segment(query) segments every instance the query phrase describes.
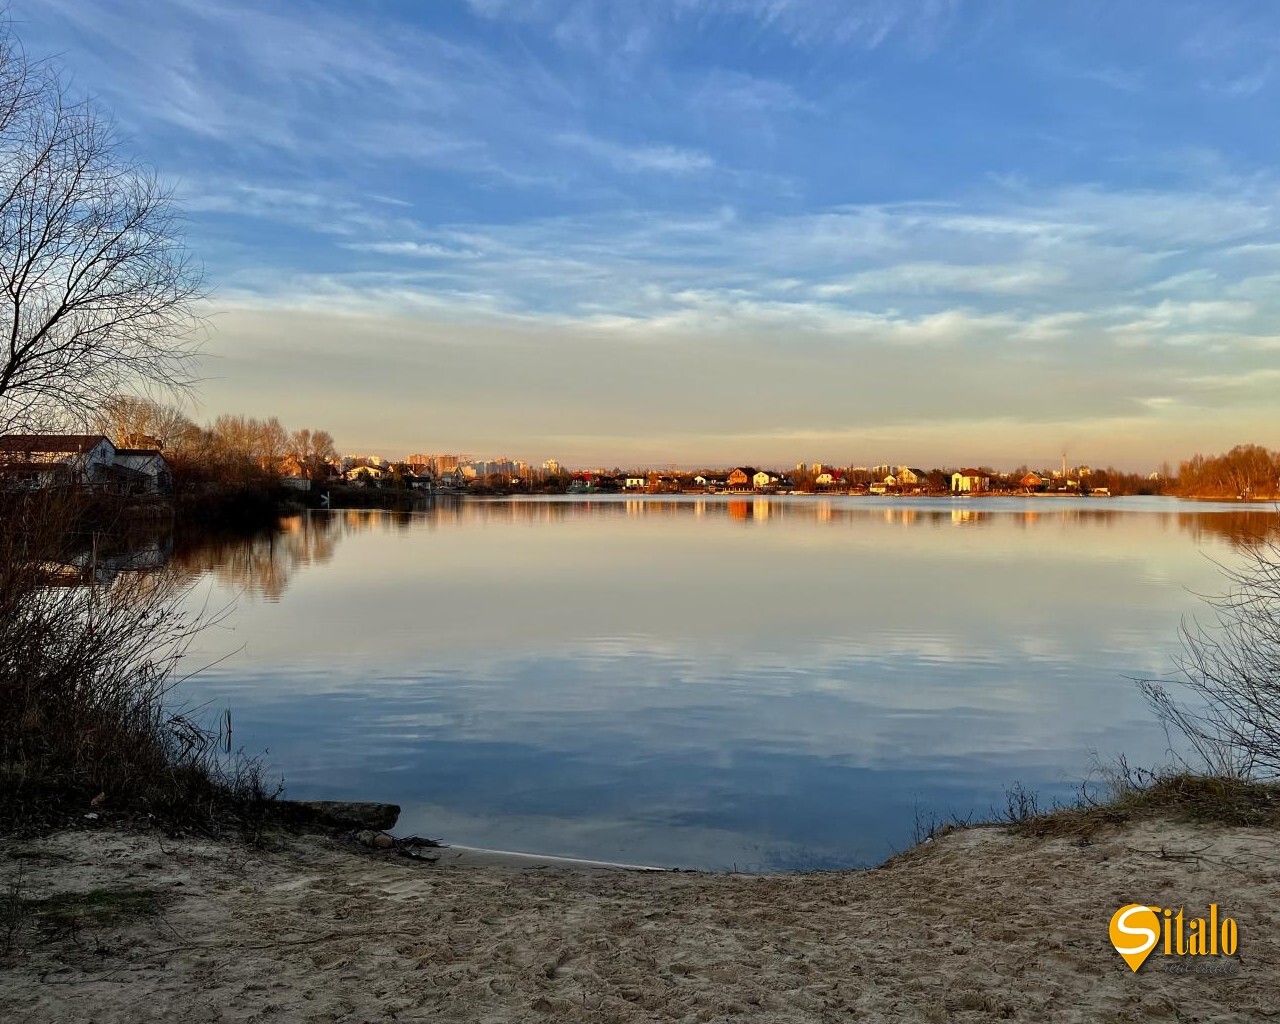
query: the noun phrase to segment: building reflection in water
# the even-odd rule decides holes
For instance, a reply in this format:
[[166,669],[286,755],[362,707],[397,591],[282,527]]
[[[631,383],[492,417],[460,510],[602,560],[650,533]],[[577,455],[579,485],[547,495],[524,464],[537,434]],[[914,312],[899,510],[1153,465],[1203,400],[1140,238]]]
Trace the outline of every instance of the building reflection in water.
[[1152,528],[1182,530],[1198,542],[1222,539],[1237,547],[1251,547],[1280,537],[1280,513],[1268,508],[1187,510],[1184,504],[1168,515],[1163,509],[1077,506],[993,509],[939,502],[906,506],[884,505],[884,499],[839,500],[768,496],[701,498],[444,499],[413,512],[366,509],[309,512],[282,518],[275,528],[249,533],[183,531],[176,540],[171,529],[146,531],[94,547],[87,542],[58,564],[46,567],[50,581],[67,585],[108,582],[121,573],[154,572],[164,567],[193,579],[209,573],[221,585],[262,601],[279,601],[299,571],[330,562],[344,537],[363,532],[447,529],[488,522],[539,524],[622,516],[628,518],[687,517],[692,520],[726,519],[758,527],[801,521],[847,529],[878,522],[911,528],[979,525],[999,517],[1032,532],[1074,524],[1105,528],[1130,515],[1147,513]]

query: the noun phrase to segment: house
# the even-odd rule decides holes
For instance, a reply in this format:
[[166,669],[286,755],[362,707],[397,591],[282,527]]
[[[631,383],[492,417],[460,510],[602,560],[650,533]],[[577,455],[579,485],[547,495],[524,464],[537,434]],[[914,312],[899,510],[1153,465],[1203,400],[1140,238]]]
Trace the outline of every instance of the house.
[[388,473],[383,467],[375,465],[362,465],[350,468],[342,476],[349,482],[366,484],[372,481],[381,481]]
[[1022,490],[1029,492],[1039,492],[1046,490],[1047,482],[1045,477],[1038,473],[1034,472],[1028,472],[1019,480],[1019,485]]
[[467,486],[469,479],[463,468],[459,466],[450,470],[438,472],[437,483],[443,488],[463,489]]
[[737,467],[731,471],[727,479],[729,490],[747,490],[753,487],[753,481],[758,471],[753,467]]
[[170,494],[173,487],[172,470],[164,455],[156,448],[118,448],[103,435],[42,435],[9,435],[0,437],[0,481],[4,486],[31,489],[60,485],[102,488],[127,494]]
[[903,486],[918,486],[926,483],[927,474],[924,470],[914,467],[902,466],[898,467],[897,478],[898,483]]
[[952,493],[979,493],[988,491],[990,487],[990,477],[980,469],[968,468],[952,473]]
[[692,479],[692,483],[697,487],[713,491],[726,486],[729,478],[724,474],[703,473],[695,475]]
[[825,470],[817,474],[814,481],[815,485],[819,487],[844,486],[846,482],[843,475],[840,471]]
[[156,448],[116,449],[114,464],[118,467],[124,467],[142,475],[141,492],[152,494],[166,494],[171,493],[173,485],[172,471],[163,454]]
[[647,488],[649,482],[647,476],[626,476],[624,484],[624,490],[643,490]]
[[103,435],[21,434],[0,436],[0,476],[5,486],[27,489],[35,489],[58,485],[82,486],[111,484],[116,477],[115,468],[116,447]]
[[752,485],[754,489],[759,490],[769,489],[777,486],[780,482],[780,478],[775,474],[762,470],[760,470],[752,475]]

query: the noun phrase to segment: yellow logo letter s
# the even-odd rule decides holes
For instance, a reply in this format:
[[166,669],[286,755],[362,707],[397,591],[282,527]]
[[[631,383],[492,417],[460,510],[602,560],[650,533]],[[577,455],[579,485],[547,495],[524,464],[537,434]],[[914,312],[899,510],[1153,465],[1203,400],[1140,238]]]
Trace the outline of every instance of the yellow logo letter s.
[[1157,944],[1161,925],[1158,917],[1150,907],[1138,904],[1131,904],[1119,909],[1112,917],[1110,923],[1110,936],[1113,946],[1135,973]]

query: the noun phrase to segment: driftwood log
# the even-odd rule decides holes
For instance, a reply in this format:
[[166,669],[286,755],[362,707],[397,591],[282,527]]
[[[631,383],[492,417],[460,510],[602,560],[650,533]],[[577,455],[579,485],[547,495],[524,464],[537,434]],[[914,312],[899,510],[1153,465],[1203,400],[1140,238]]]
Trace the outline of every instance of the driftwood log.
[[314,824],[342,829],[383,831],[395,826],[401,810],[399,805],[386,803],[341,801],[306,801],[282,800],[277,802],[283,820],[301,824]]

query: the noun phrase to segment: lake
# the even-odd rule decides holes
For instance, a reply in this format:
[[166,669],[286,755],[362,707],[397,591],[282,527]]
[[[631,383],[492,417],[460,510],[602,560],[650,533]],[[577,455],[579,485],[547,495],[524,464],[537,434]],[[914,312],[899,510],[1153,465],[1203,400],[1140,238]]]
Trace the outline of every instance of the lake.
[[200,637],[191,660],[209,666],[185,685],[189,702],[233,710],[236,746],[266,755],[293,797],[387,800],[404,806],[398,833],[438,837],[457,844],[669,866],[766,871],[870,865],[909,845],[917,819],[988,814],[1014,782],[1039,792],[1043,802],[1070,797],[1081,781],[1122,753],[1138,765],[1165,761],[1168,742],[1131,679],[1169,673],[1181,617],[1205,610],[1196,594],[1222,589],[1217,562],[1234,562],[1241,539],[1276,527],[1272,511],[1162,499],[900,499],[841,497],[628,497],[441,500],[419,512],[339,511],[286,518],[276,534],[187,549],[177,559],[193,576],[192,606],[226,614]]

